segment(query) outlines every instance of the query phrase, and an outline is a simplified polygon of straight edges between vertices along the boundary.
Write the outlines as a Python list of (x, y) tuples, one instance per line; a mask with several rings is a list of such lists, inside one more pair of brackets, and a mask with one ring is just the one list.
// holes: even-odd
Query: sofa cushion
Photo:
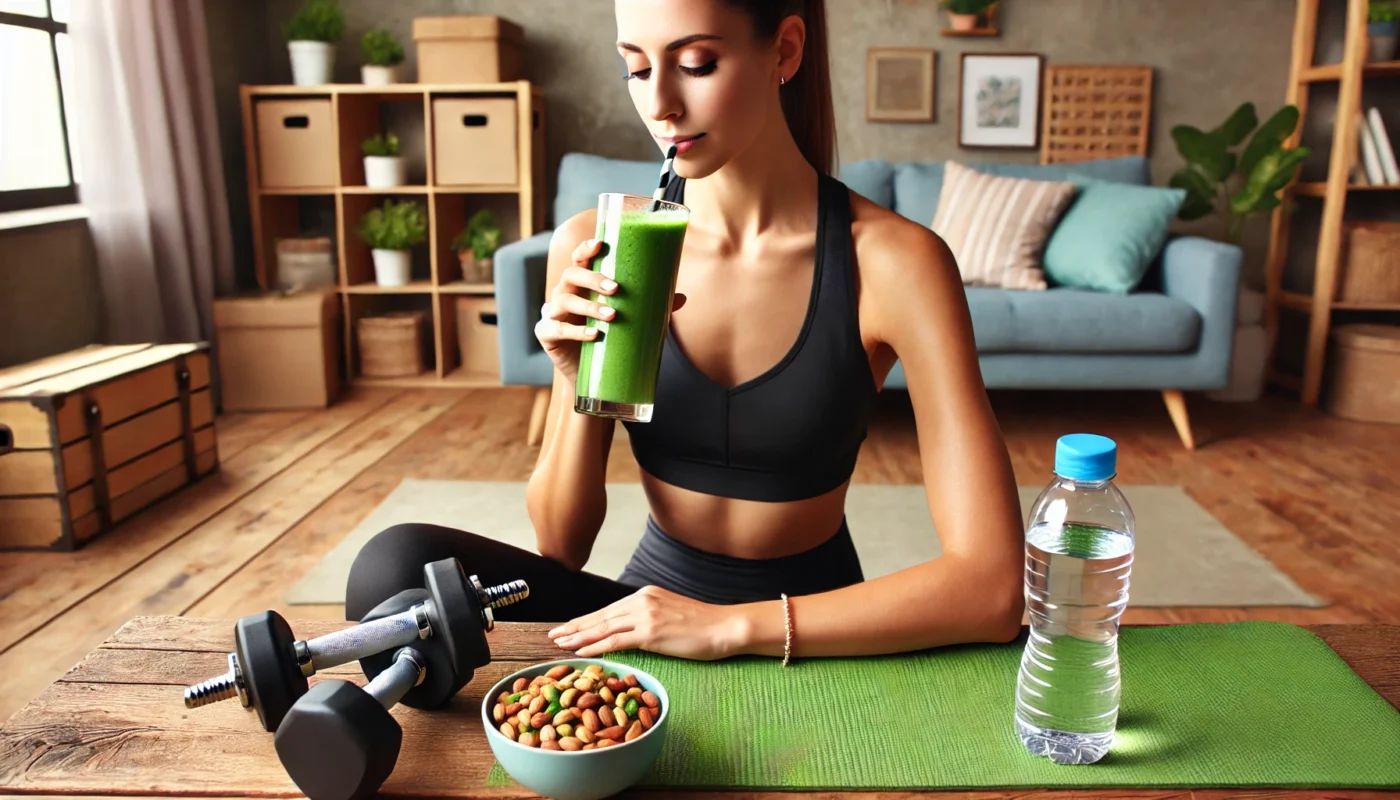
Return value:
[[(1141, 155), (1108, 159), (1102, 159), (1066, 164), (1030, 164), (962, 162), (974, 169), (994, 175), (1056, 181), (1068, 180), (1071, 174), (1075, 173), (1102, 180), (1139, 185), (1150, 185), (1150, 177), (1147, 159)], [(935, 216), (942, 187), (945, 161), (899, 162), (894, 169), (894, 211), (922, 225), (927, 225)]]
[(1175, 218), (1186, 195), (1183, 189), (1132, 185), (1099, 180), (1076, 174), (1071, 176), (1081, 190), (1051, 236), (1043, 257), (1045, 273), (1051, 282), (1063, 286), (1126, 294), (1137, 287), (1166, 240), (1170, 224)]
[(1198, 312), (1185, 302), (1161, 294), (1147, 293), (1120, 295), (1069, 288), (1054, 288), (1041, 293), (1007, 292), (1014, 322), (1014, 350), (1018, 352), (1176, 353), (1193, 350), (1197, 344), (1202, 322)]
[(599, 194), (613, 192), (625, 193), (649, 197), (653, 195), (658, 185), (662, 160), (659, 153), (656, 161), (629, 161), (582, 153), (567, 153), (561, 160), (553, 209), (553, 226), (557, 227), (579, 212), (597, 208)]
[(954, 255), (964, 284), (1043, 291), (1046, 285), (1041, 259), (1045, 246), (1061, 216), (1078, 191), (1076, 184), (1066, 181), (1043, 181), (986, 174), (950, 160), (947, 164), (938, 212), (928, 225), (943, 238)]

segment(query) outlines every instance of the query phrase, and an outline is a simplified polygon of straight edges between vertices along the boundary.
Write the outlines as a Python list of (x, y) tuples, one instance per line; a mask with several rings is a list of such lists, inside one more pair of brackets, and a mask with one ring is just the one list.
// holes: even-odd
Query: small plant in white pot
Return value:
[(386, 134), (376, 133), (366, 138), (362, 143), (362, 148), (366, 186), (373, 188), (390, 188), (406, 185), (406, 166), (404, 157), (400, 155), (399, 140), (393, 133)]
[(321, 85), (331, 83), (335, 53), (335, 44), (341, 36), (344, 26), (344, 16), (336, 0), (307, 0), (292, 19), (287, 22), (283, 29), (288, 45), (293, 75), (293, 83), (300, 86)]
[(374, 29), (365, 33), (361, 39), (362, 73), (362, 80), (365, 85), (385, 85), (398, 83), (400, 66), (405, 57), (404, 49), (391, 33), (382, 29)]
[(370, 210), (361, 218), (357, 233), (371, 247), (377, 285), (387, 287), (404, 286), (410, 282), (411, 268), (411, 248), (425, 241), (427, 237), (427, 226), (423, 207), (411, 200), (397, 201), (387, 198), (382, 207)]

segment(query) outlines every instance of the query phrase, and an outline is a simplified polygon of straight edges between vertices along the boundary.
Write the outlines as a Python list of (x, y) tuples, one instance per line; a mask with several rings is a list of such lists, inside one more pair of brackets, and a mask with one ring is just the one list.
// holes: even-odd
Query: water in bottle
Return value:
[(1031, 754), (1047, 757), (1060, 764), (1088, 764), (1100, 760), (1111, 747), (1117, 722), (1120, 698), (1118, 641), (1119, 620), (1128, 600), (1129, 578), (1135, 543), (1134, 517), (1126, 499), (1112, 481), (1116, 471), (1116, 443), (1093, 433), (1062, 436), (1056, 446), (1055, 477), (1032, 506), (1027, 529), (1025, 583), (1031, 629), (1018, 674), (1015, 719), (1019, 737)]

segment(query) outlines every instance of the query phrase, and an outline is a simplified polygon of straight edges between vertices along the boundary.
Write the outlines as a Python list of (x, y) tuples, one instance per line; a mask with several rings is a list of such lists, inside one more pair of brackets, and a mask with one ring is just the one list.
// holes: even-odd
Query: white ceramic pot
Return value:
[(1238, 326), (1235, 331), (1229, 382), (1225, 388), (1206, 393), (1210, 399), (1220, 402), (1252, 402), (1261, 398), (1264, 392), (1267, 375), (1268, 358), (1271, 350), (1271, 344), (1266, 330), (1261, 324)]
[(404, 286), (409, 283), (411, 271), (411, 252), (407, 250), (394, 250), (372, 249), (372, 258), (375, 268), (376, 282), (379, 286), (390, 287)]
[(366, 185), (373, 188), (388, 188), (404, 186), (406, 182), (406, 164), (404, 156), (364, 156), (364, 166)]
[(292, 68), (294, 85), (303, 86), (321, 85), (330, 83), (334, 61), (335, 49), (332, 43), (318, 41), (290, 41), (288, 45)]
[(365, 85), (387, 85), (399, 82), (399, 65), (388, 66), (362, 65), (362, 80)]

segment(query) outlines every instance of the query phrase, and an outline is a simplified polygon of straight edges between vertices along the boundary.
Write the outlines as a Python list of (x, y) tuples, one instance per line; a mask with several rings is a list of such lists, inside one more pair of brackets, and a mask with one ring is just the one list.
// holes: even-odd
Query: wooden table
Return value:
[[(255, 714), (231, 700), (188, 711), (182, 704), (183, 687), (225, 672), (235, 621), (171, 617), (139, 617), (124, 625), (106, 642), (0, 728), (0, 794), (177, 797), (188, 796), (296, 797), (300, 794), (278, 763), (271, 734), (262, 730)], [(561, 652), (547, 640), (548, 625), (501, 623), (490, 636), (493, 659), (457, 697), (447, 713), (398, 709), (395, 714), (404, 727), (404, 745), (394, 773), (382, 788), (385, 795), (450, 797), (535, 797), (519, 788), (485, 788), (493, 758), (477, 715), (482, 694), (495, 681), (526, 664), (558, 658)], [(1400, 626), (1368, 625), (1310, 625), (1355, 671), (1389, 701), (1400, 709)], [(985, 798), (1120, 797), (1146, 798), (1267, 796), (1274, 797), (1400, 797), (1400, 792), (1113, 790), (1107, 791), (997, 791), (917, 794), (921, 797), (948, 796)], [(317, 636), (347, 626), (346, 622), (292, 622), (299, 637)], [(365, 683), (362, 675), (353, 663), (320, 674)], [(724, 792), (724, 797), (780, 797), (781, 793)], [(671, 799), (720, 794), (676, 791), (660, 793)], [(887, 799), (917, 793), (881, 793)]]

